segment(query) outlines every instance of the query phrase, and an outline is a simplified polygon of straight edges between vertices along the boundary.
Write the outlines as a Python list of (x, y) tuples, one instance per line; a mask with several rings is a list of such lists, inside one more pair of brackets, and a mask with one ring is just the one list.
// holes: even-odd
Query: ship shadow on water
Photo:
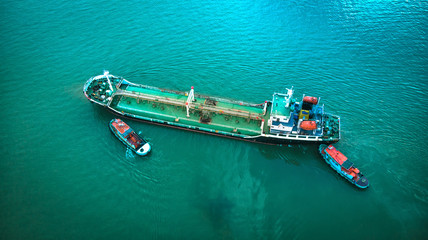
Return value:
[(209, 187), (213, 184), (208, 184), (202, 177), (198, 177), (197, 182), (196, 180), (193, 188), (194, 194), (194, 198), (193, 207), (201, 213), (202, 217), (217, 233), (220, 239), (233, 239), (233, 233), (231, 225), (232, 224), (233, 212), (236, 206), (236, 204), (220, 189), (215, 189)]
[(109, 111), (108, 110), (107, 108), (91, 103), (93, 112), (93, 119), (99, 123), (104, 124), (106, 125), (102, 125), (107, 127), (106, 129), (108, 129), (108, 123), (114, 118), (117, 118), (118, 116)]
[(288, 164), (299, 166), (303, 163), (301, 160), (307, 158), (308, 154), (312, 155), (316, 153), (317, 145), (288, 145), (278, 146), (262, 145), (264, 146), (259, 146), (259, 150), (262, 156), (263, 156), (268, 160), (281, 160)]

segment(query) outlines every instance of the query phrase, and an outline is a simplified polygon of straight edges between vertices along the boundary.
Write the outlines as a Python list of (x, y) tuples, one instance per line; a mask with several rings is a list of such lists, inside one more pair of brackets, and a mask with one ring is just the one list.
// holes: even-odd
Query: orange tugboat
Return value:
[(321, 144), (319, 148), (320, 153), (328, 164), (335, 170), (345, 178), (355, 185), (360, 188), (367, 188), (369, 185), (369, 181), (365, 177), (359, 170), (358, 168), (354, 167), (354, 163), (349, 160), (346, 156), (336, 149), (333, 145), (329, 145)]
[(124, 122), (120, 119), (114, 119), (110, 122), (109, 126), (111, 130), (120, 141), (121, 141), (132, 150), (139, 155), (143, 156), (150, 152), (151, 148), (150, 144), (136, 133)]

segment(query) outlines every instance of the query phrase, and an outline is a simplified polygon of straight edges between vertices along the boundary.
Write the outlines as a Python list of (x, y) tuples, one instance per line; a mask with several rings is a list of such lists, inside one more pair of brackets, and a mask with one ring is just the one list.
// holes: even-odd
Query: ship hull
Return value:
[(354, 177), (349, 175), (347, 172), (343, 171), (341, 165), (340, 165), (329, 155), (325, 152), (325, 148), (326, 149), (328, 145), (321, 144), (319, 147), (319, 152), (328, 165), (345, 179), (349, 181), (351, 183), (359, 188), (364, 189), (369, 187), (369, 182), (366, 177), (362, 174), (358, 172), (358, 181), (354, 180)]
[[(143, 139), (138, 135), (125, 123), (122, 120), (118, 119), (114, 119), (109, 123), (109, 127), (112, 133), (126, 146), (138, 155), (143, 156), (147, 155), (150, 152), (151, 148), (150, 144)], [(138, 143), (136, 142), (131, 142), (124, 137), (119, 131), (121, 131), (116, 127), (114, 125), (114, 123), (123, 123), (125, 127), (129, 129), (129, 135), (133, 135), (132, 138), (135, 141), (139, 141)]]
[[(251, 142), (279, 145), (283, 144), (324, 143), (334, 143), (340, 139), (340, 118), (324, 112), (324, 106), (309, 106), (312, 111), (302, 109), (308, 106), (291, 101), (292, 91), (288, 89), (288, 95), (274, 93), (273, 101), (266, 101), (260, 104), (250, 103), (228, 99), (196, 94), (195, 95), (193, 86), (189, 92), (184, 92), (153, 87), (140, 84), (134, 84), (122, 78), (111, 75), (107, 71), (105, 74), (93, 77), (86, 82), (83, 89), (84, 94), (91, 102), (105, 107), (115, 114), (124, 117), (163, 126)], [(310, 117), (317, 127), (313, 129), (300, 128), (302, 121)], [(306, 114), (297, 114), (300, 107)]]
[(149, 118), (142, 116), (136, 116), (131, 114), (123, 113), (109, 107), (105, 106), (98, 106), (96, 107), (106, 108), (113, 114), (121, 117), (130, 119), (145, 123), (153, 124), (154, 125), (168, 127), (181, 130), (200, 133), (204, 134), (232, 139), (249, 142), (262, 144), (273, 145), (301, 144), (330, 144), (335, 143), (339, 141), (338, 139), (324, 139), (320, 140), (304, 139), (300, 139), (296, 137), (295, 139), (275, 138), (274, 137), (259, 135), (261, 136), (251, 136), (236, 134), (221, 133), (214, 130), (208, 129), (204, 129), (199, 127), (187, 125), (188, 126), (179, 125), (173, 122), (165, 121), (157, 119)]

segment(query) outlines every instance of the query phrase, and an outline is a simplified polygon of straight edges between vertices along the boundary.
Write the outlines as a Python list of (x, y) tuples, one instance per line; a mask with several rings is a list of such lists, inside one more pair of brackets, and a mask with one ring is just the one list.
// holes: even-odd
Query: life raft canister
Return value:
[(315, 97), (306, 96), (303, 98), (303, 102), (311, 103), (315, 105), (318, 103), (318, 99)]
[(315, 121), (302, 121), (300, 125), (300, 128), (306, 130), (315, 130), (317, 127), (317, 125)]

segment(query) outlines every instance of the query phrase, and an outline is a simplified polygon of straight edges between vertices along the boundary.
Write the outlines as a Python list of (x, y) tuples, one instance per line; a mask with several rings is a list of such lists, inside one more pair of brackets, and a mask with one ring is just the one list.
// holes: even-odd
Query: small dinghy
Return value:
[(369, 181), (365, 177), (354, 165), (346, 156), (336, 149), (333, 145), (329, 145), (321, 144), (319, 148), (320, 153), (328, 164), (335, 170), (345, 178), (355, 185), (360, 188), (367, 188), (369, 185)]
[(150, 152), (151, 148), (150, 144), (136, 133), (134, 132), (132, 128), (120, 119), (114, 119), (110, 122), (109, 126), (111, 130), (120, 141), (121, 141), (133, 151), (137, 154), (143, 156)]

